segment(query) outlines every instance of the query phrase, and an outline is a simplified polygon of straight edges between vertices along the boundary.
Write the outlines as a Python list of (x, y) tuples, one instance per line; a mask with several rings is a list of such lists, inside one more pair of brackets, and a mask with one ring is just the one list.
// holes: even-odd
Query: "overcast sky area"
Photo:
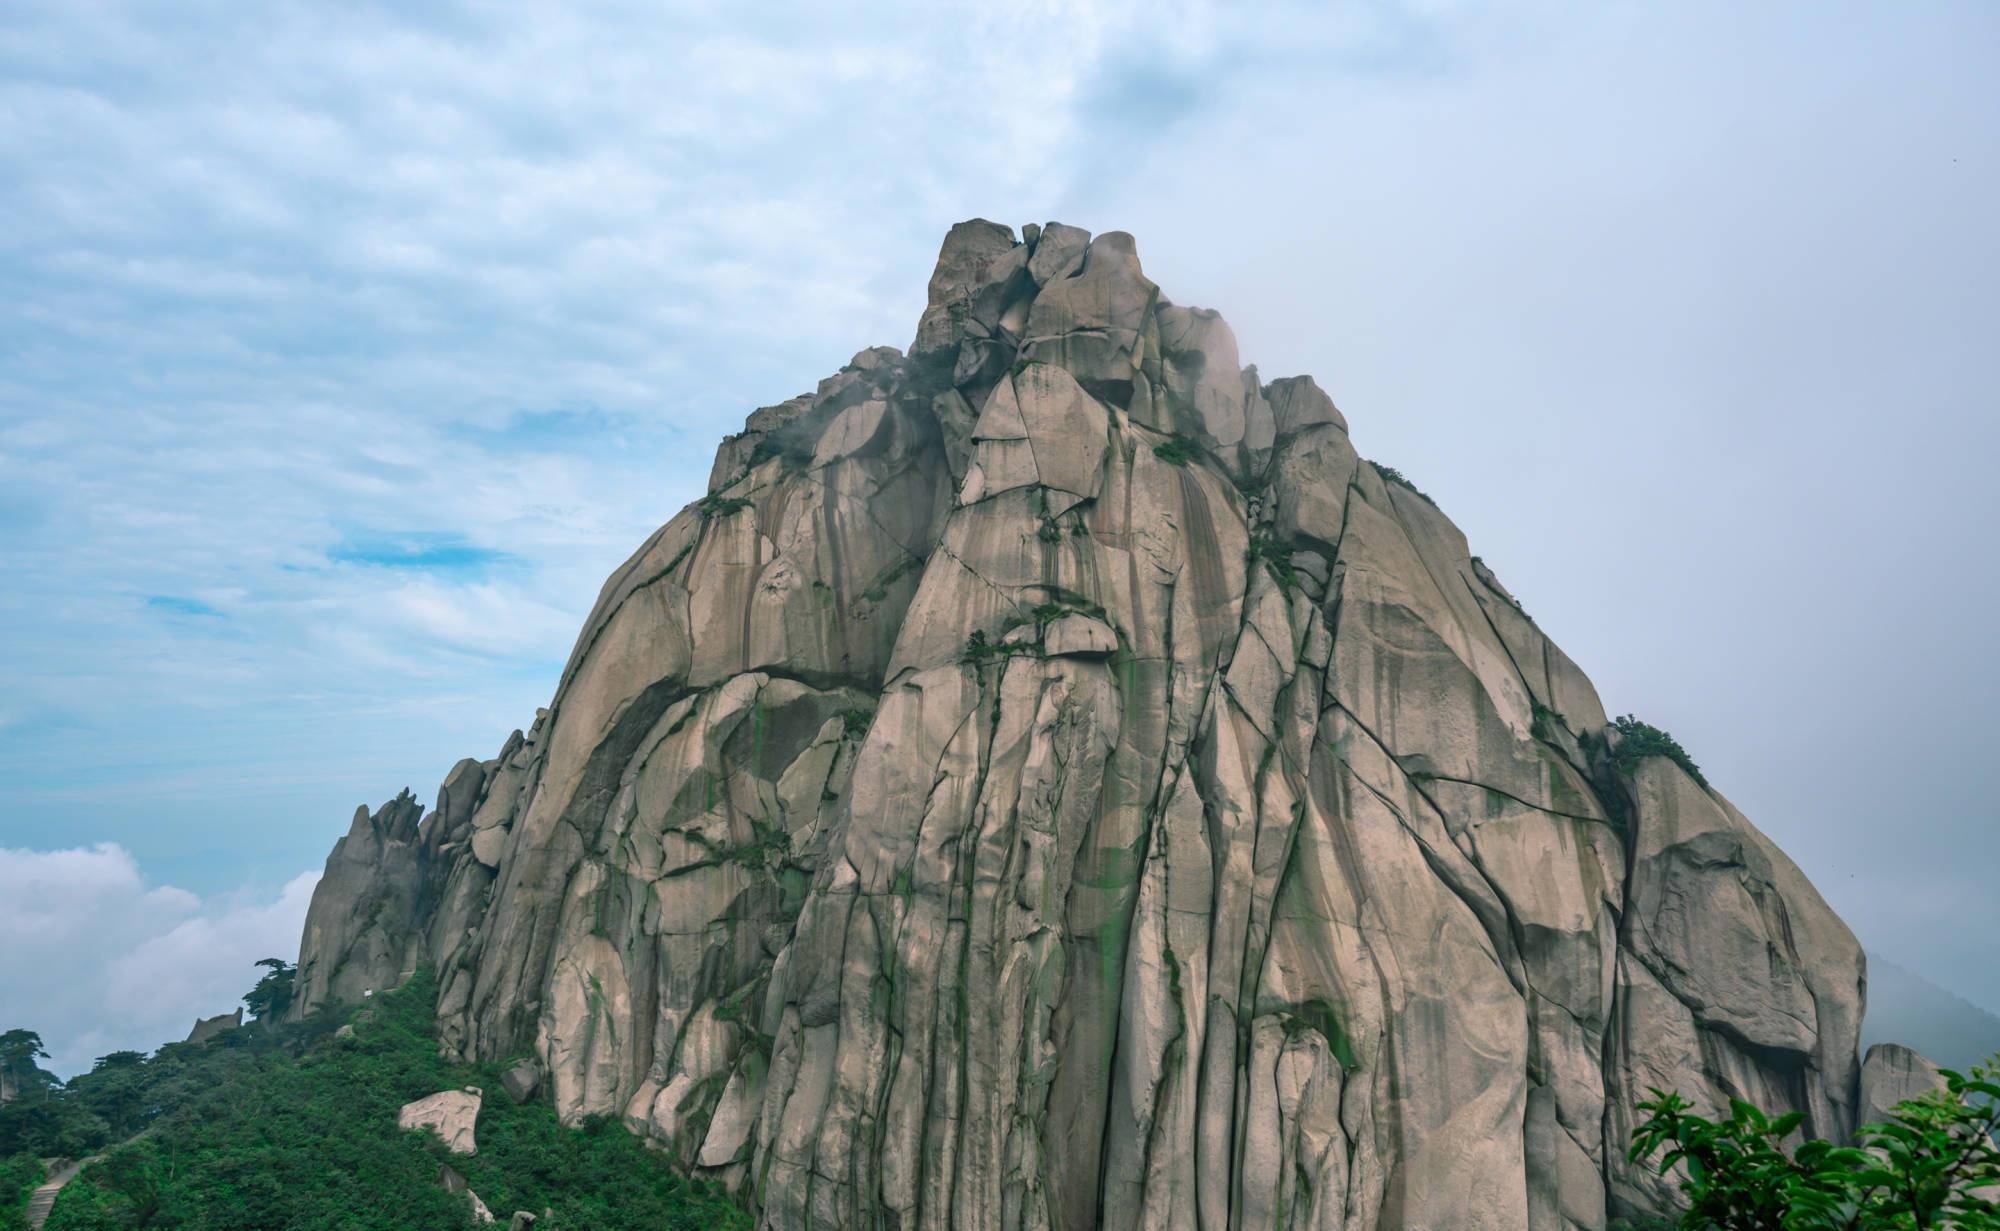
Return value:
[(1868, 946), (1990, 1008), (2000, 1005), (2000, 656), (1993, 613), (2000, 594), (2000, 166), (2000, 8), (1989, 4), (1362, 4), (1244, 9), (1172, 2), (764, 6), (266, 5), (15, 0), (0, 35), (0, 1026), (40, 1029), (65, 1073), (116, 1047), (149, 1048), (234, 1005), (263, 955), (294, 956), (311, 881), (354, 810), (410, 787), (427, 803), (456, 758), (489, 756), (544, 703), (603, 576), (703, 488), (716, 441), (753, 409), (806, 390), (868, 344), (908, 344), (943, 231), (968, 216), (1134, 232), (1147, 271), (1176, 302), (1220, 308), (1264, 377), (1312, 372), (1345, 410), (1362, 453), (1408, 473), (1594, 679), (1608, 707), (1669, 728), (1727, 794), (1799, 862)]

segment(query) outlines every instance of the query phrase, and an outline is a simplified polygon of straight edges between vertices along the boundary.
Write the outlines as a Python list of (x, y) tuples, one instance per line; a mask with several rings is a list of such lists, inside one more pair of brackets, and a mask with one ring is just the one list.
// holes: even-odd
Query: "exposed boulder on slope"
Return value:
[(407, 799), (356, 817), (316, 894), (301, 960), (300, 1013), (435, 963), (445, 1046), (469, 1058), (534, 1052), (565, 1118), (610, 1113), (756, 1204), (766, 1227), (1590, 1228), (1664, 1206), (1668, 1188), (1623, 1162), (1637, 1102), (1655, 1084), (1715, 1107), (1734, 1095), (1804, 1112), (1809, 1132), (1844, 1137), (1855, 1117), (1863, 963), (1856, 943), (1794, 866), (1720, 796), (1657, 757), (1622, 775), (1597, 694), (1425, 497), (1359, 458), (1333, 401), (1306, 377), (1262, 383), (1218, 315), (1169, 304), (1143, 272), (1131, 236), (970, 222), (947, 236), (912, 352), (866, 350), (812, 393), (759, 411), (719, 451), (709, 493), (656, 533), (604, 586), (547, 712), (490, 762), (462, 762), (421, 824)]
[(1946, 1090), (1946, 1080), (1936, 1065), (1912, 1049), (1894, 1044), (1877, 1044), (1869, 1049), (1864, 1060), (1860, 1080), (1857, 1125), (1886, 1122), (1891, 1113), (1901, 1102)]
[(436, 1133), (450, 1151), (468, 1155), (476, 1153), (476, 1127), (483, 1094), (476, 1088), (440, 1092), (404, 1105), (398, 1113), (398, 1127), (405, 1130), (428, 1130)]

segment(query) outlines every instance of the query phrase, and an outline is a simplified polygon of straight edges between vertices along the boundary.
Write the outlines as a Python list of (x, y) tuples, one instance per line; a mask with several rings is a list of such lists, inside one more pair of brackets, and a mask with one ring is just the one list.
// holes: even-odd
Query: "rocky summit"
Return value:
[(708, 493), (659, 530), (604, 584), (548, 708), (490, 759), (457, 763), (428, 815), (408, 793), (355, 820), (331, 855), (303, 936), (297, 1011), (362, 998), (433, 966), (442, 1045), (457, 1059), (533, 1058), (522, 1083), (571, 1121), (611, 1115), (740, 1196), (765, 1228), (1593, 1229), (1669, 1207), (1673, 1186), (1625, 1157), (1648, 1088), (1676, 1089), (1709, 1112), (1736, 1095), (1841, 1140), (1856, 1118), (1864, 967), (1857, 942), (1789, 859), (1681, 761), (1625, 755), (1592, 686), (1423, 493), (1355, 452), (1343, 414), (1309, 376), (1264, 380), (1216, 312), (1173, 304), (1145, 274), (1131, 235), (971, 221), (947, 234), (911, 349), (868, 348), (812, 392), (757, 411), (719, 448)]

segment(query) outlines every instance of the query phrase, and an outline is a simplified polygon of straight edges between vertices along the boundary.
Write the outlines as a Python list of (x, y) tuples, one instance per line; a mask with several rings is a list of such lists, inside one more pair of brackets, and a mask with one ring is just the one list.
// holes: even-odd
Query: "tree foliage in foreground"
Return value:
[[(536, 1231), (685, 1231), (748, 1227), (747, 1217), (727, 1200), (682, 1176), (614, 1120), (564, 1128), (547, 1104), (514, 1105), (501, 1091), (498, 1065), (452, 1065), (439, 1058), (434, 1032), (435, 979), (427, 971), (353, 1015), (353, 1037), (333, 1035), (344, 1018), (324, 1013), (302, 1023), (278, 1023), (281, 969), (270, 968), (261, 1020), (201, 1044), (170, 1044), (149, 1058), (126, 1052), (103, 1058), (92, 1071), (51, 1090), (41, 1110), (84, 1127), (71, 1136), (122, 1141), (63, 1190), (45, 1231), (105, 1231), (134, 1228), (216, 1231), (397, 1231), (474, 1226), (468, 1201), (438, 1187), (439, 1168), (449, 1162), (504, 1222), (516, 1208), (542, 1215)], [(404, 1102), (467, 1085), (485, 1089), (474, 1156), (450, 1155), (432, 1133), (398, 1131), (395, 1115)], [(0, 1180), (27, 1166), (33, 1152), (0, 1161)], [(11, 1103), (0, 1122), (15, 1118)]]
[(1682, 1167), (1681, 1187), (1691, 1204), (1679, 1225), (1699, 1231), (2000, 1231), (2000, 1155), (1994, 1136), (2000, 1125), (2000, 1058), (1965, 1075), (1946, 1070), (1947, 1089), (1899, 1104), (1886, 1122), (1863, 1126), (1851, 1147), (1810, 1139), (1789, 1150), (1784, 1146), (1803, 1120), (1797, 1112), (1773, 1118), (1746, 1102), (1732, 1099), (1729, 1118), (1717, 1122), (1692, 1113), (1686, 1099), (1656, 1089), (1638, 1108), (1649, 1115), (1634, 1136), (1630, 1157), (1636, 1162), (1653, 1161), (1663, 1175)]
[(41, 1161), (32, 1155), (18, 1155), (10, 1158), (0, 1158), (0, 1231), (15, 1231), (26, 1226), (25, 1207), (34, 1189), (43, 1181), (44, 1171)]

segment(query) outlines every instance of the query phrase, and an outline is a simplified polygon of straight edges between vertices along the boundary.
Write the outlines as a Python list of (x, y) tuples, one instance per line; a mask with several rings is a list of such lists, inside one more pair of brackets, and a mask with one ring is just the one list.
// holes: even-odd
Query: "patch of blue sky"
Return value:
[(581, 452), (614, 445), (635, 428), (629, 417), (596, 408), (566, 409), (520, 411), (496, 426), (462, 423), (449, 426), (449, 434), (476, 442), (489, 450), (529, 452)]
[(474, 544), (459, 534), (446, 532), (410, 532), (391, 535), (368, 535), (347, 539), (327, 552), (328, 559), (336, 563), (453, 574), (475, 573), (519, 563), (518, 558), (507, 552)]
[(146, 598), (146, 605), (150, 608), (175, 616), (221, 619), (228, 618), (222, 611), (207, 602), (183, 596), (165, 595), (153, 595)]

